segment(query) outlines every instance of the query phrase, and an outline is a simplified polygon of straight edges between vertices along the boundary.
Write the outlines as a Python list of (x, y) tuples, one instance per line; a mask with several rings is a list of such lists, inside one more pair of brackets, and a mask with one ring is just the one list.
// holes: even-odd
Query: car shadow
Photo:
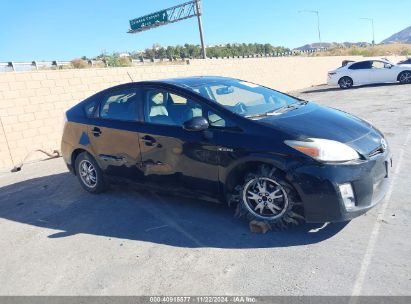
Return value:
[(314, 87), (307, 90), (297, 92), (299, 93), (303, 93), (307, 94), (312, 93), (331, 92), (338, 91), (345, 91), (356, 90), (365, 88), (380, 87), (389, 86), (393, 86), (400, 85), (397, 83), (384, 83), (380, 84), (371, 84), (367, 85), (355, 86), (345, 90), (338, 87), (323, 86), (319, 87)]
[(0, 218), (57, 231), (50, 234), (49, 238), (69, 237), (79, 233), (156, 243), (173, 246), (195, 248), (201, 247), (224, 248), (260, 248), (298, 246), (321, 242), (333, 236), (344, 228), (347, 223), (340, 223), (325, 225), (303, 224), (284, 231), (274, 231), (263, 235), (251, 233), (245, 221), (233, 217), (233, 210), (221, 204), (167, 196), (154, 193), (144, 190), (137, 190), (129, 186), (113, 186), (108, 192), (98, 195), (89, 194), (81, 188), (76, 178), (67, 172), (23, 181), (0, 188)]

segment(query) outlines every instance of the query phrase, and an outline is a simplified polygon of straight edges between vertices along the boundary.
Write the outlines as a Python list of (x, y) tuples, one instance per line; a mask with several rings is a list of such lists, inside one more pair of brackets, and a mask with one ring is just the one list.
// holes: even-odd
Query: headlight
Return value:
[(353, 149), (347, 145), (340, 142), (331, 140), (314, 138), (309, 138), (308, 141), (285, 140), (285, 144), (315, 159), (320, 161), (339, 162), (348, 161), (352, 160), (359, 159), (359, 154)]

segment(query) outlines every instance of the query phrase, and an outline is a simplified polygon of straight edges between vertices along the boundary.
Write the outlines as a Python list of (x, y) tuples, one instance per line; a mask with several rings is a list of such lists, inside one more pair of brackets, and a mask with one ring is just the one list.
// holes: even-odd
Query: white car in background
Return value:
[(399, 82), (404, 84), (411, 83), (411, 65), (404, 64), (398, 65), (392, 63), (386, 60), (364, 60), (366, 61), (349, 62), (345, 65), (335, 70), (328, 72), (328, 79), (327, 83), (334, 86), (339, 85), (342, 89), (346, 89), (350, 88), (354, 85), (359, 85), (383, 83), (392, 83)]

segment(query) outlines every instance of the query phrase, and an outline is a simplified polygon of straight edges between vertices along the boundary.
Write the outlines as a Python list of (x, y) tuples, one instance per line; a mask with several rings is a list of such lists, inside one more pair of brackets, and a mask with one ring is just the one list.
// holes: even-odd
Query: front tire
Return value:
[(237, 204), (236, 216), (246, 218), (250, 221), (257, 221), (266, 223), (272, 228), (285, 228), (291, 225), (296, 225), (303, 220), (302, 216), (298, 214), (293, 210), (297, 202), (297, 194), (290, 184), (285, 181), (283, 176), (274, 168), (267, 165), (262, 165), (254, 172), (249, 172), (244, 178), (242, 183), (236, 186), (234, 191), (229, 200), (229, 204)]
[(102, 171), (95, 160), (90, 154), (86, 152), (81, 152), (77, 157), (75, 161), (75, 170), (81, 186), (87, 191), (95, 194), (100, 193), (105, 191), (107, 187), (104, 178)]
[(342, 77), (338, 82), (338, 83), (341, 89), (348, 89), (352, 87), (353, 85), (353, 81), (350, 77), (346, 76)]
[(410, 84), (411, 82), (411, 71), (405, 71), (401, 72), (398, 76), (398, 81), (402, 84)]

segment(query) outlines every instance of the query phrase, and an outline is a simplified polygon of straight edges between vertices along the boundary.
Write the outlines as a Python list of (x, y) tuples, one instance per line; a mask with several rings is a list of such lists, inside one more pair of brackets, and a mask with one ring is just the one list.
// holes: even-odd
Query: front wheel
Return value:
[(77, 157), (75, 161), (75, 168), (76, 174), (82, 187), (87, 191), (91, 193), (100, 193), (106, 190), (106, 185), (102, 171), (92, 156), (86, 152), (81, 152)]
[(349, 77), (345, 76), (340, 79), (338, 83), (341, 89), (348, 89), (352, 87), (353, 85), (353, 80)]
[(398, 79), (401, 84), (410, 84), (411, 82), (411, 71), (404, 71), (399, 74)]
[(256, 221), (263, 222), (275, 228), (284, 228), (292, 224), (297, 224), (304, 218), (293, 210), (297, 202), (297, 195), (292, 186), (287, 183), (279, 172), (274, 168), (267, 165), (261, 165), (256, 171), (246, 175), (243, 182), (235, 188), (235, 190), (230, 199), (230, 203), (237, 203), (237, 208), (236, 215), (240, 217), (244, 216), (250, 221)]

